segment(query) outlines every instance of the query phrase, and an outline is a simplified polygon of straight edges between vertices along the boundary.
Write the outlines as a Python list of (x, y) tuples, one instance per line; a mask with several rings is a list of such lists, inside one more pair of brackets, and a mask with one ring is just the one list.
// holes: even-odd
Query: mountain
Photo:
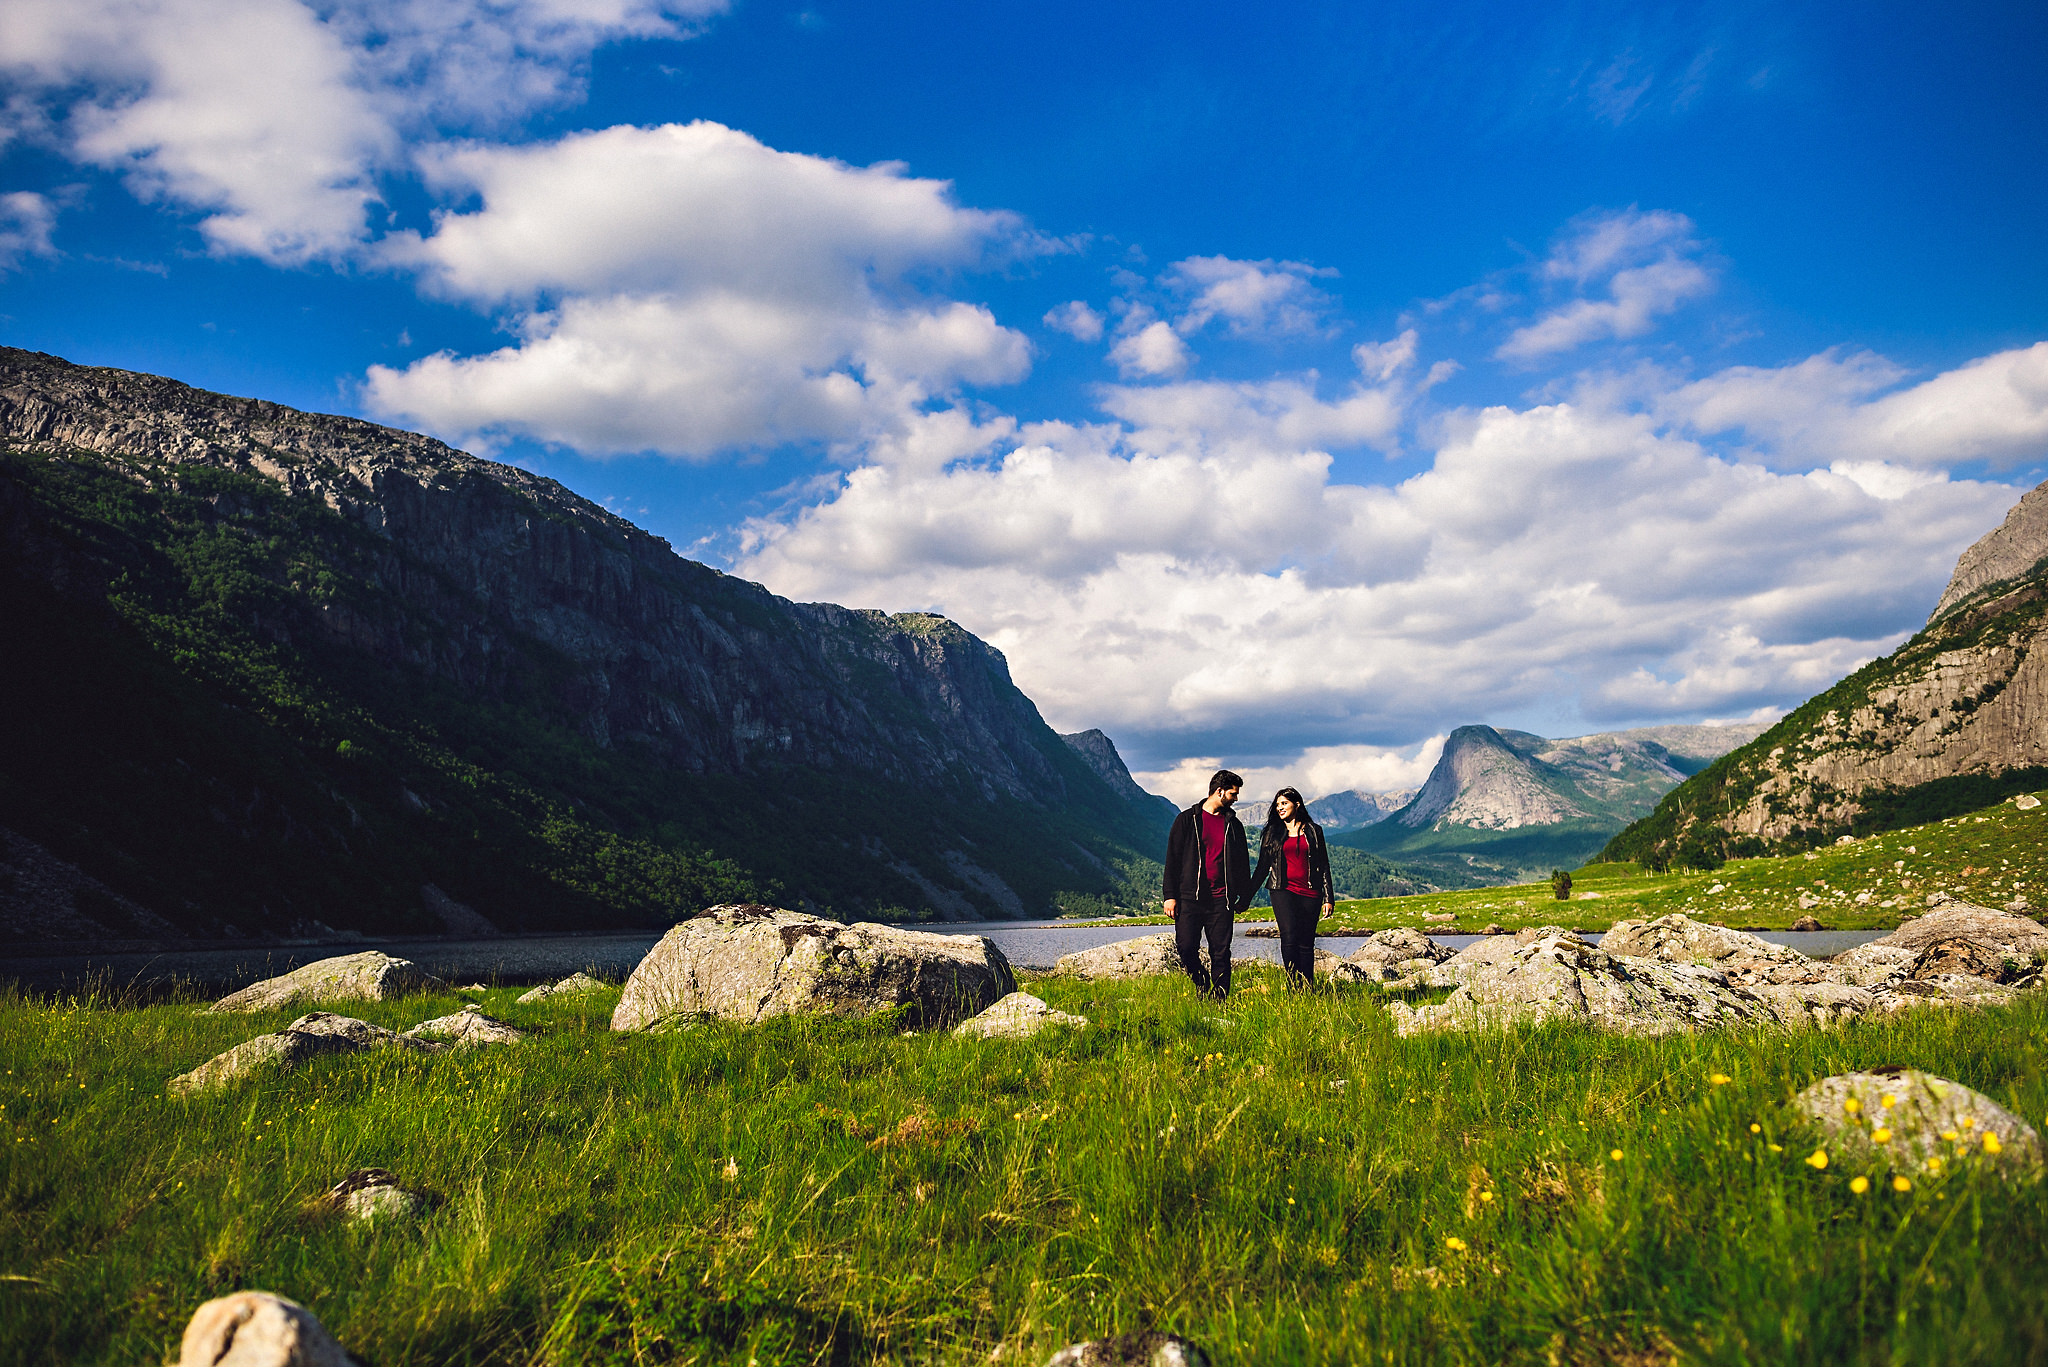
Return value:
[(1710, 866), (1725, 858), (1802, 849), (1838, 838), (1921, 823), (1975, 809), (2048, 783), (2048, 662), (2033, 655), (2048, 611), (2048, 483), (2021, 498), (2003, 523), (1965, 551), (1924, 628), (1887, 657), (1871, 662), (1796, 709), (1753, 742), (1721, 758), (1667, 795), (1650, 815), (1618, 834), (1605, 851), (1606, 858)]
[(1760, 726), (1662, 726), (1557, 740), (1485, 726), (1465, 726), (1452, 732), (1430, 776), (1407, 804), (1378, 822), (1332, 838), (1334, 842), (1368, 850), (1403, 863), (1450, 887), (1525, 879), (1557, 866), (1574, 867), (1593, 855), (1620, 829), (1652, 808), (1663, 794), (1764, 729)]
[(196, 390), (172, 381), (0, 348), (0, 701), (11, 723), (0, 731), (0, 933), (288, 934), (339, 928), (390, 933), (489, 923), (505, 930), (663, 924), (711, 901), (772, 895), (846, 916), (1017, 915), (1118, 896), (1158, 850), (1158, 804), (1114, 788), (1046, 726), (995, 650), (946, 618), (796, 603), (675, 554), (668, 544), (545, 478), (391, 428)]
[[(1144, 791), (1134, 780), (1110, 738), (1098, 728), (1082, 732), (1060, 735), (1060, 739), (1115, 793), (1138, 810), (1155, 812), (1164, 823), (1170, 824), (1180, 809), (1170, 799)], [(1163, 841), (1165, 828), (1162, 824), (1160, 837)]]
[(1311, 799), (1308, 804), (1311, 814), (1330, 834), (1374, 824), (1391, 815), (1409, 802), (1418, 790), (1406, 789), (1381, 793), (1370, 793), (1360, 790), (1349, 790)]

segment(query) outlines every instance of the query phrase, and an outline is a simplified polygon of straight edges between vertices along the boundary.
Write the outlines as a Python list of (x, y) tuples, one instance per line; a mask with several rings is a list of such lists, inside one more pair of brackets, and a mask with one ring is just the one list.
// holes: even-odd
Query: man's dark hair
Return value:
[(1208, 793), (1212, 794), (1227, 788), (1243, 788), (1244, 782), (1240, 775), (1228, 770), (1218, 770), (1209, 781)]

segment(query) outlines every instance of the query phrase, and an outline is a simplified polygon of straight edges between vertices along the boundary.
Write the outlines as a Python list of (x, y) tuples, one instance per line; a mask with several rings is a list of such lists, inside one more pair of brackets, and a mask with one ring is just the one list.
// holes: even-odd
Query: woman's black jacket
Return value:
[[(1163, 899), (1191, 901), (1199, 897), (1203, 882), (1204, 852), (1200, 817), (1201, 803), (1179, 813), (1170, 830), (1162, 882)], [(1248, 904), (1255, 886), (1251, 879), (1247, 837), (1242, 823), (1233, 810), (1224, 811), (1227, 824), (1223, 888), (1211, 890), (1235, 913)]]
[[(1254, 891), (1269, 880), (1273, 889), (1284, 888), (1285, 870), (1281, 843), (1286, 837), (1285, 823), (1272, 822), (1263, 833), (1259, 862), (1248, 885)], [(1317, 901), (1325, 904), (1334, 903), (1333, 879), (1323, 831), (1314, 821), (1304, 818), (1302, 823), (1309, 842), (1310, 882), (1318, 891)]]

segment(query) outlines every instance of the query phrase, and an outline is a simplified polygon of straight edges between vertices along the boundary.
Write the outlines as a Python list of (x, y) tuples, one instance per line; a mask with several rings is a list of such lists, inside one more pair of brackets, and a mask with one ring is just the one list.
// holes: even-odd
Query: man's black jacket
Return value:
[[(1170, 830), (1162, 882), (1162, 897), (1171, 900), (1194, 900), (1201, 894), (1205, 853), (1200, 822), (1200, 803), (1178, 814)], [(1224, 864), (1224, 887), (1211, 890), (1235, 912), (1252, 896), (1248, 843), (1244, 826), (1232, 809), (1224, 812), (1227, 828)]]
[[(1317, 891), (1317, 900), (1326, 904), (1334, 902), (1333, 876), (1322, 829), (1313, 820), (1303, 822), (1309, 842), (1310, 881)], [(1285, 875), (1284, 859), (1276, 839), (1275, 843), (1262, 842), (1260, 859), (1248, 885), (1254, 895), (1261, 884), (1269, 881), (1273, 888), (1283, 887)], [(1286, 833), (1284, 827), (1277, 832), (1277, 837), (1284, 839)]]

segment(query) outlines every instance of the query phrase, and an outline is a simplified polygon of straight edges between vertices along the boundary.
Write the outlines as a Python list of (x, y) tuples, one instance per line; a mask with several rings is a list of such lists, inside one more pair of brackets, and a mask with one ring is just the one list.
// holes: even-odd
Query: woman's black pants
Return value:
[(1273, 889), (1272, 902), (1280, 938), (1282, 962), (1288, 973), (1291, 987), (1298, 978), (1303, 985), (1312, 984), (1315, 977), (1314, 966), (1316, 926), (1321, 912), (1321, 902), (1318, 897), (1297, 895), (1282, 887)]

